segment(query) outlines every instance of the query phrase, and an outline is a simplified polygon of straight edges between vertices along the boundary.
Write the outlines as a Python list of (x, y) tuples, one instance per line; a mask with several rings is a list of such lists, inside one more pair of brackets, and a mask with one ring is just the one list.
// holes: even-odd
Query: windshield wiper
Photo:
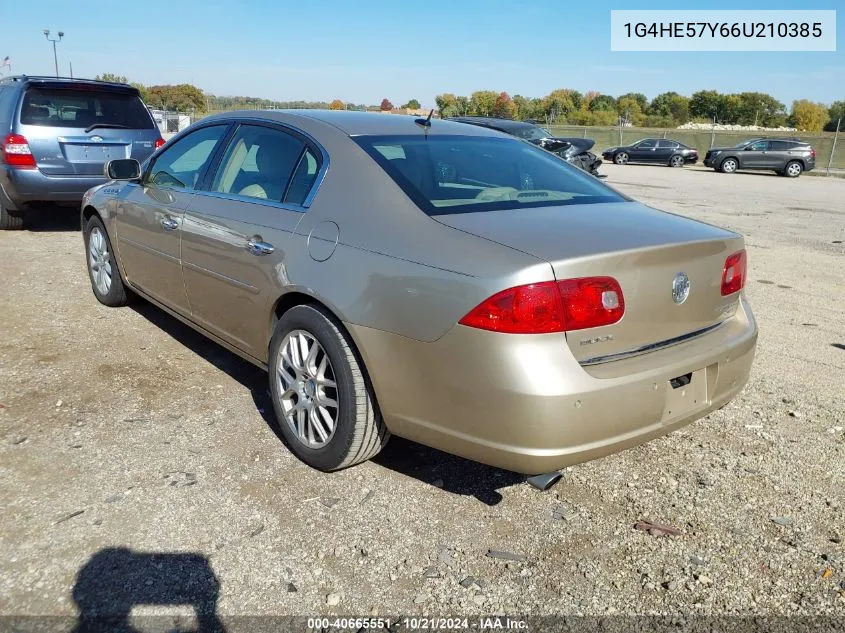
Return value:
[(97, 128), (102, 128), (125, 129), (129, 129), (129, 127), (125, 125), (118, 124), (100, 123), (96, 123), (91, 125), (83, 130), (87, 133)]

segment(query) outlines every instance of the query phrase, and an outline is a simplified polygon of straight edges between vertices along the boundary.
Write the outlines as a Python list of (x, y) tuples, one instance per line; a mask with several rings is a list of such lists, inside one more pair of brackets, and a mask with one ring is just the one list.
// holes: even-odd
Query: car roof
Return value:
[[(414, 122), (422, 117), (417, 116), (374, 112), (322, 110), (316, 109), (281, 109), (277, 110), (252, 110), (227, 112), (208, 116), (202, 121), (240, 119), (258, 119), (273, 122), (278, 122), (296, 126), (297, 121), (305, 119), (325, 123), (350, 136), (375, 135), (412, 135), (422, 133), (425, 128)], [(433, 135), (496, 136), (502, 133), (475, 126), (470, 134), (466, 125), (452, 121), (432, 118), (428, 133)]]
[(464, 117), (451, 117), (446, 120), (464, 123), (468, 123), (474, 125), (488, 127), (509, 131), (521, 129), (529, 129), (538, 127), (536, 123), (491, 117), (462, 116)]

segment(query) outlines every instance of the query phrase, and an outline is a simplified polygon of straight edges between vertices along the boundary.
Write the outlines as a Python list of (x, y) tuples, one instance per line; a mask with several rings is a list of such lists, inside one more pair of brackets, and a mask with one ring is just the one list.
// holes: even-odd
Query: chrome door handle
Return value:
[(178, 221), (168, 217), (163, 217), (160, 221), (161, 227), (166, 231), (172, 231), (178, 228), (179, 224)]
[(272, 254), (275, 249), (273, 245), (262, 241), (258, 241), (254, 239), (250, 239), (247, 243), (246, 248), (252, 254), (258, 256)]

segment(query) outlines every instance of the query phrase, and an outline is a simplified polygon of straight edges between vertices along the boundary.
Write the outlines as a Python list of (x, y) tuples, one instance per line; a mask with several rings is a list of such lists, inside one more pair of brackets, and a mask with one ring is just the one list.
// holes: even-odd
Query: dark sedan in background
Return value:
[(652, 163), (666, 165), (673, 167), (682, 167), (687, 163), (693, 164), (697, 161), (699, 156), (697, 150), (681, 143), (670, 139), (661, 139), (647, 138), (627, 146), (612, 147), (605, 150), (602, 155), (605, 160), (612, 161), (619, 166), (629, 163)]
[(478, 126), (503, 132), (531, 142), (549, 151), (558, 155), (568, 162), (593, 175), (598, 176), (598, 168), (603, 162), (597, 155), (590, 151), (595, 144), (595, 140), (579, 137), (556, 137), (547, 129), (537, 124), (533, 121), (518, 121), (493, 117), (467, 116), (446, 118), (449, 120)]

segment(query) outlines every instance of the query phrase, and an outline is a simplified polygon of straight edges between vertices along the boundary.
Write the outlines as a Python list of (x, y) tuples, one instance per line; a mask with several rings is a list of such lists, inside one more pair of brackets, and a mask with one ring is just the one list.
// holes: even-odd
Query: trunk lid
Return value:
[(160, 135), (150, 113), (144, 105), (136, 89), (129, 86), (87, 81), (40, 81), (33, 84), (25, 93), (20, 105), (18, 131), (26, 138), (39, 170), (48, 175), (70, 175), (85, 176), (102, 175), (104, 163), (109, 160), (121, 158), (134, 158), (142, 162), (153, 152)]
[[(434, 216), (442, 223), (533, 255), (549, 262), (557, 279), (610, 275), (619, 281), (624, 296), (625, 312), (621, 321), (612, 325), (568, 332), (565, 339), (578, 362), (590, 363), (611, 360), (616, 355), (631, 353), (715, 326), (735, 312), (739, 293), (726, 297), (721, 297), (721, 279), (726, 256), (743, 248), (743, 237), (729, 231), (675, 215), (655, 210), (635, 202), (548, 207)], [(681, 272), (689, 281), (689, 294), (683, 302), (677, 304), (673, 297), (673, 284)]]

